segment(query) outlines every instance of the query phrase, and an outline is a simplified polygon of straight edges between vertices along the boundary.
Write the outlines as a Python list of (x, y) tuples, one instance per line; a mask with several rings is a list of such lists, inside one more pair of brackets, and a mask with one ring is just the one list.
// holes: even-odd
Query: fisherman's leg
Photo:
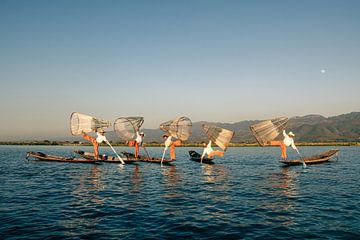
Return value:
[(281, 150), (281, 157), (284, 159), (286, 159), (286, 145), (282, 142), (284, 141), (269, 141), (268, 144), (272, 146), (280, 146)]
[(224, 155), (224, 151), (216, 150), (212, 151), (210, 154), (209, 152), (208, 158), (213, 158), (214, 156), (218, 156), (223, 157)]
[(176, 159), (175, 150), (175, 145), (173, 142), (170, 146), (170, 158), (171, 160), (175, 160)]
[(281, 155), (283, 159), (287, 160), (285, 159), (287, 159), (286, 146), (282, 141), (281, 141), (282, 144), (280, 145), (282, 153), (282, 155)]
[(175, 148), (182, 145), (182, 141), (180, 140), (175, 140), (175, 141), (171, 143), (170, 148), (170, 158), (171, 160), (175, 160), (176, 159)]
[(281, 146), (283, 143), (283, 141), (270, 141), (266, 143), (270, 144), (268, 145), (275, 146)]
[(173, 144), (176, 148), (177, 147), (182, 145), (182, 141), (181, 140), (177, 140), (173, 142)]
[(83, 136), (83, 138), (91, 142), (94, 148), (94, 157), (97, 161), (98, 157), (98, 144), (95, 138), (88, 135), (84, 133)]
[(216, 156), (223, 157), (224, 155), (224, 151), (216, 150), (215, 149), (214, 153)]
[(83, 136), (84, 139), (90, 141), (92, 143), (94, 139), (97, 140), (95, 138), (91, 137), (91, 136), (84, 133)]
[(135, 158), (138, 158), (139, 156), (139, 145), (136, 141), (135, 143)]
[(99, 145), (96, 140), (93, 142), (94, 150), (94, 159), (97, 160), (99, 159), (99, 154), (98, 147)]

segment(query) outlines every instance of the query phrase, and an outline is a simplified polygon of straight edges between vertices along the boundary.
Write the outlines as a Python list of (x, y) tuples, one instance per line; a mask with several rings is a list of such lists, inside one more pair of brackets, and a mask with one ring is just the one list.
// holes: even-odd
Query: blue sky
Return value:
[(79, 1), (11, 1), (1, 0), (0, 5), (0, 108), (1, 112), (0, 127), (1, 133), (0, 140), (39, 139), (70, 135), (69, 128), (70, 112), (77, 111), (113, 121), (120, 116), (140, 115), (145, 117), (144, 127), (155, 128), (161, 123), (178, 116), (186, 115), (194, 121), (205, 120), (209, 121), (230, 122), (253, 119), (264, 119), (279, 116), (300, 116), (309, 114), (336, 115), (360, 110), (360, 15), (360, 1), (290, 1)]

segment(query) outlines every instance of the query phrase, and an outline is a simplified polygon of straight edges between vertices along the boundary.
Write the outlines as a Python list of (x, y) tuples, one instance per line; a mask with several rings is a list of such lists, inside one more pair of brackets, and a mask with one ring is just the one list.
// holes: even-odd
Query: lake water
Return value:
[[(40, 238), (97, 239), (173, 239), (177, 238), (212, 239), (302, 239), (306, 238), (351, 239), (360, 238), (360, 147), (336, 147), (340, 150), (338, 162), (335, 157), (328, 163), (308, 166), (305, 170), (302, 166), (284, 167), (279, 163), (280, 148), (229, 148), (224, 158), (216, 160), (214, 165), (202, 165), (196, 162), (189, 161), (187, 151), (194, 148), (177, 148), (177, 161), (171, 166), (162, 166), (158, 164), (142, 163), (122, 167), (118, 164), (104, 163), (99, 165), (29, 161), (25, 159), (26, 151), (40, 151), (50, 154), (71, 156), (76, 147), (30, 146), (0, 146), (0, 231), (2, 239), (36, 239)], [(332, 147), (301, 147), (300, 151), (305, 155), (318, 154)], [(162, 148), (149, 148), (149, 153), (154, 156), (161, 156)], [(107, 147), (101, 147), (100, 151), (110, 154), (111, 150)], [(91, 151), (92, 147), (84, 147), (81, 149)], [(290, 148), (290, 156), (297, 157)], [(129, 148), (115, 148), (119, 151)]]

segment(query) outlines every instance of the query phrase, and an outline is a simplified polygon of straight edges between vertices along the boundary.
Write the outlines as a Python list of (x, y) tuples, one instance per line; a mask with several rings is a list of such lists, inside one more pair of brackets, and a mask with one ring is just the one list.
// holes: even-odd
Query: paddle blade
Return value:
[(210, 140), (216, 144), (218, 146), (225, 151), (234, 135), (234, 131), (229, 130), (225, 129), (212, 125), (203, 124), (202, 126), (203, 130)]
[(73, 112), (70, 117), (70, 130), (72, 135), (78, 135), (82, 134), (82, 132), (88, 133), (89, 132), (93, 132), (100, 128), (106, 128), (112, 125), (109, 121), (108, 121), (100, 119), (87, 115), (75, 112)]
[(124, 140), (128, 141), (136, 138), (136, 132), (139, 131), (139, 130), (142, 125), (144, 121), (143, 117), (121, 117), (117, 119), (116, 119), (114, 123), (114, 130), (119, 137)]
[(160, 129), (169, 134), (173, 137), (177, 138), (183, 141), (187, 140), (191, 135), (192, 133), (192, 124), (191, 120), (187, 117), (181, 117), (173, 120), (168, 121), (161, 124), (160, 125)]
[(286, 117), (281, 117), (277, 118), (260, 122), (251, 126), (250, 125), (250, 129), (257, 141), (261, 146), (264, 146), (268, 142), (274, 140), (285, 128), (289, 119)]

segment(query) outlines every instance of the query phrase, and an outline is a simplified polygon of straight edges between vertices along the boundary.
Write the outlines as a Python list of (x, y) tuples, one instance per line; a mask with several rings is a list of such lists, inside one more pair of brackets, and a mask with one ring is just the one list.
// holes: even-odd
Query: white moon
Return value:
[(326, 71), (327, 70), (323, 69), (322, 68), (321, 73), (325, 73)]

